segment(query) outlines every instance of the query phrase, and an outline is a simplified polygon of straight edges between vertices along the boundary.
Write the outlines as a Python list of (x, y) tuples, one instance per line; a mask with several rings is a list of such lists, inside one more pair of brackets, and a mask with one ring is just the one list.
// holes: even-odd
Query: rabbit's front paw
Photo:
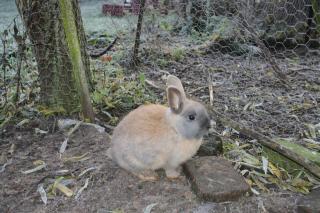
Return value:
[(180, 173), (178, 172), (174, 169), (165, 169), (166, 174), (167, 178), (172, 179), (176, 179), (180, 177)]
[(149, 170), (147, 170), (142, 172), (136, 173), (133, 174), (136, 175), (140, 180), (145, 181), (155, 181), (159, 179), (159, 177), (155, 171)]

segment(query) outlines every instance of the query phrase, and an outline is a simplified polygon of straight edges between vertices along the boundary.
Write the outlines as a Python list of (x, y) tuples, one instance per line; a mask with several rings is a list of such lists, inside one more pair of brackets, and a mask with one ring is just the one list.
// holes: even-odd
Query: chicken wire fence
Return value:
[[(222, 55), (227, 55), (235, 57), (245, 55), (249, 57), (259, 56), (269, 60), (270, 57), (281, 58), (293, 58), (314, 57), (319, 56), (320, 38), (320, 14), (319, 10), (320, 2), (315, 0), (290, 0), (286, 1), (280, 0), (242, 0), (238, 1), (210, 0), (202, 0), (198, 1), (188, 0), (181, 0), (177, 1), (160, 1), (155, 6), (153, 1), (146, 1), (143, 26), (141, 39), (145, 49), (154, 47), (159, 50), (164, 49), (170, 38), (178, 36), (182, 39), (188, 37), (196, 43), (202, 43), (205, 39), (208, 51), (216, 52)], [(174, 39), (170, 46), (176, 46)]]
[[(320, 2), (315, 0), (241, 0), (237, 1), (211, 0), (170, 0), (146, 0), (145, 4), (140, 40), (139, 57), (142, 62), (151, 65), (156, 70), (169, 69), (168, 60), (184, 63), (184, 57), (190, 50), (210, 53), (216, 61), (216, 66), (222, 69), (235, 69), (231, 65), (235, 64), (242, 69), (257, 67), (264, 69), (275, 70), (275, 75), (282, 79), (281, 73), (288, 73), (288, 64), (296, 60), (296, 68), (303, 68), (318, 69), (318, 64), (320, 41)], [(39, 4), (39, 13), (30, 14), (29, 25), (32, 29), (31, 35), (39, 40), (38, 44), (30, 42), (26, 35), (26, 29), (22, 27), (22, 21), (16, 16), (17, 28), (12, 21), (9, 31), (2, 32), (2, 42), (4, 48), (9, 40), (14, 43), (11, 49), (2, 48), (2, 74), (1, 91), (7, 99), (9, 85), (19, 85), (12, 94), (16, 94), (16, 90), (22, 90), (19, 95), (24, 96), (32, 94), (31, 87), (25, 86), (34, 82), (30, 79), (38, 78), (38, 83), (43, 85), (42, 98), (55, 93), (50, 90), (62, 93), (69, 97), (68, 91), (74, 90), (72, 84), (67, 81), (58, 88), (51, 87), (50, 81), (65, 82), (65, 76), (71, 76), (70, 70), (57, 65), (72, 66), (64, 61), (66, 57), (66, 44), (60, 39), (62, 30), (60, 25), (55, 21), (59, 19), (57, 4), (50, 4), (50, 0)], [(87, 50), (93, 58), (114, 41), (116, 41), (105, 54), (121, 61), (130, 61), (136, 39), (136, 29), (142, 1), (86, 1), (82, 0), (79, 6), (94, 4), (99, 6), (81, 12), (86, 31), (88, 44)], [(205, 68), (200, 69), (208, 69), (205, 56), (200, 61)], [(56, 75), (46, 71), (54, 66)], [(89, 13), (96, 14), (95, 19), (89, 18)], [(219, 75), (210, 76), (219, 81)], [(50, 48), (50, 44), (55, 44), (57, 48)], [(40, 45), (36, 51), (32, 51), (36, 45)], [(200, 74), (199, 78), (209, 78)], [(46, 62), (40, 59), (51, 58)], [(262, 67), (261, 60), (265, 62)], [(107, 61), (112, 60), (107, 57)], [(25, 75), (20, 74), (25, 71)]]
[[(153, 1), (146, 1), (144, 9), (140, 41), (139, 57), (142, 64), (138, 69), (146, 69), (150, 78), (159, 79), (170, 72), (182, 78), (189, 95), (196, 96), (206, 103), (211, 99), (207, 90), (208, 84), (213, 86), (214, 96), (212, 103), (217, 110), (225, 112), (235, 120), (245, 122), (249, 127), (257, 128), (266, 135), (275, 134), (283, 137), (300, 136), (304, 135), (305, 123), (316, 123), (319, 118), (316, 105), (319, 100), (318, 89), (320, 64), (319, 63), (320, 44), (319, 29), (319, 1), (306, 0), (302, 1), (296, 0), (246, 0), (234, 1), (212, 0), (181, 0), (177, 1), (158, 1), (156, 5)], [(115, 29), (121, 29), (122, 25), (118, 24), (119, 20), (128, 19), (132, 28), (124, 33), (119, 41), (127, 55), (123, 59), (131, 60), (134, 43), (138, 16), (129, 10), (120, 17), (115, 17), (107, 13), (107, 17), (114, 20)], [(294, 90), (285, 90), (292, 87)]]

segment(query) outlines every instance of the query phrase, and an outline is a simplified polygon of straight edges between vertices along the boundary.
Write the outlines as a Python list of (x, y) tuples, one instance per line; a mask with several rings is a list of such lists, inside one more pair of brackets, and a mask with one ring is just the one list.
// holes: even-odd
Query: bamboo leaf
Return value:
[(41, 170), (46, 167), (46, 164), (42, 164), (32, 169), (24, 171), (21, 172), (24, 174), (28, 174)]
[(269, 162), (269, 168), (268, 166), (269, 171), (279, 179), (282, 179), (281, 171), (276, 167), (273, 163)]
[(263, 156), (262, 157), (262, 165), (264, 173), (267, 174), (268, 168), (268, 159)]
[(68, 197), (71, 197), (73, 195), (73, 191), (64, 185), (60, 183), (57, 183), (56, 186), (57, 190), (58, 189)]
[(83, 187), (80, 188), (75, 197), (76, 200), (79, 198), (83, 190), (87, 188), (88, 187), (89, 179), (90, 178), (87, 178)]
[(150, 213), (153, 207), (154, 208), (157, 204), (158, 206), (158, 203), (154, 203), (149, 205), (144, 209), (143, 213)]
[(37, 192), (39, 192), (41, 199), (46, 206), (47, 203), (47, 195), (43, 187), (43, 184), (39, 184), (37, 190)]

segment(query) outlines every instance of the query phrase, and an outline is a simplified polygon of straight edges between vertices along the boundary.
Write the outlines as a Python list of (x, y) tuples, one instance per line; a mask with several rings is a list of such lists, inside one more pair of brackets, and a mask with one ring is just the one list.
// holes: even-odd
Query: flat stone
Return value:
[(192, 188), (200, 199), (207, 201), (222, 202), (236, 200), (250, 191), (250, 186), (246, 183), (244, 179), (239, 173), (235, 171), (231, 163), (225, 159), (218, 157), (211, 156), (209, 157), (201, 157), (188, 161), (183, 167), (185, 173), (187, 177), (191, 180)]
[(314, 190), (309, 194), (300, 198), (297, 203), (297, 212), (300, 213), (320, 213), (320, 188)]

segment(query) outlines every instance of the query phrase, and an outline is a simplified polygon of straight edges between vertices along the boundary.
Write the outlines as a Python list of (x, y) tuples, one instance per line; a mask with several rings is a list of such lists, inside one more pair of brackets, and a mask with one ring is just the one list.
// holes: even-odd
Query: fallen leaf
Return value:
[(66, 138), (65, 139), (61, 145), (59, 151), (60, 154), (63, 154), (65, 152), (68, 142), (69, 138), (68, 137)]
[(90, 178), (87, 178), (83, 187), (80, 188), (75, 197), (76, 200), (79, 198), (83, 190), (87, 188), (88, 187), (89, 179)]
[(282, 179), (282, 176), (280, 171), (273, 163), (269, 162), (269, 167), (268, 168), (271, 173), (277, 177), (277, 178)]
[(46, 206), (47, 203), (47, 195), (43, 187), (43, 184), (39, 184), (37, 190), (37, 192), (39, 192), (41, 199)]
[(8, 152), (11, 156), (15, 150), (16, 146), (15, 144), (11, 144), (10, 148)]
[(25, 119), (21, 121), (15, 126), (20, 127), (21, 127), (26, 124), (30, 122), (30, 119)]
[(101, 61), (104, 62), (108, 62), (112, 61), (112, 56), (110, 55), (104, 55), (100, 57)]
[(158, 205), (158, 203), (154, 203), (149, 205), (144, 209), (143, 213), (144, 212), (145, 213), (150, 213), (153, 207), (156, 207), (154, 206)]
[(26, 171), (22, 171), (23, 174), (28, 174), (41, 170), (46, 167), (46, 164), (41, 164), (43, 165), (40, 165), (32, 169)]
[(12, 163), (12, 159), (9, 159), (5, 164), (1, 166), (0, 171), (0, 173), (4, 172), (6, 167), (7, 166), (11, 164)]
[(85, 153), (83, 155), (66, 158), (61, 159), (65, 162), (69, 162), (68, 161), (72, 162), (83, 161), (88, 159), (91, 157), (85, 157), (90, 153), (89, 152)]
[(68, 197), (71, 197), (73, 195), (73, 191), (64, 185), (60, 183), (57, 183), (56, 186), (57, 190), (58, 189)]
[(268, 168), (268, 159), (263, 156), (262, 157), (262, 165), (264, 173), (267, 174)]
[(87, 173), (87, 172), (97, 169), (97, 167), (95, 166), (93, 167), (89, 167), (91, 168), (86, 169), (82, 172), (80, 173), (78, 177), (80, 177)]
[(260, 193), (256, 190), (254, 188), (250, 188), (252, 192), (256, 195), (260, 195)]
[(35, 128), (35, 133), (37, 134), (41, 134), (39, 135), (43, 134), (47, 134), (49, 131), (42, 130), (38, 128)]

